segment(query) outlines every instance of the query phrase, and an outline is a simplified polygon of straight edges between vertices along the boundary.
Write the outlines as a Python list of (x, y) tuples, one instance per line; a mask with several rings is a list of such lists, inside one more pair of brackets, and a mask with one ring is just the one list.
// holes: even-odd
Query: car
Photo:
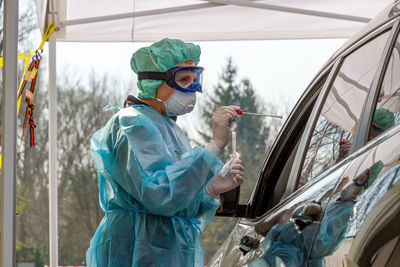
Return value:
[[(300, 261), (306, 266), (316, 261), (327, 266), (400, 266), (400, 34), (400, 2), (398, 1), (384, 10), (338, 50), (321, 69), (304, 92), (287, 119), (265, 160), (256, 184), (246, 205), (239, 202), (239, 189), (224, 193), (223, 206), (216, 215), (239, 218), (232, 232), (206, 266), (270, 266), (265, 263), (266, 256), (277, 266), (291, 261), (282, 256), (295, 257), (288, 247), (300, 250)], [(335, 205), (342, 205), (343, 191), (361, 180), (366, 181), (350, 203), (347, 216), (337, 210)], [(306, 228), (299, 227), (299, 216), (306, 214), (307, 208), (314, 206), (321, 208), (316, 219), (306, 224)], [(297, 241), (280, 241), (284, 233), (281, 228), (287, 225), (293, 227), (291, 234)]]

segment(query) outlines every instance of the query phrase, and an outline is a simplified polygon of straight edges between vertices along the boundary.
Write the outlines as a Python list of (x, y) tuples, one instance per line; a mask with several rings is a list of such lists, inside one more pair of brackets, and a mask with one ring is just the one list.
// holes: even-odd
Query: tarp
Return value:
[[(362, 27), (380, 11), (395, 1), (392, 0), (265, 0), (261, 1), (247, 0), (181, 1), (171, 0), (51, 0), (55, 3), (58, 23), (63, 25), (57, 35), (57, 41), (154, 41), (166, 37), (195, 41), (208, 40), (260, 40), (283, 39), (325, 38), (345, 38), (351, 36)], [(42, 32), (46, 25), (45, 13), (47, 0), (36, 0), (39, 22)]]

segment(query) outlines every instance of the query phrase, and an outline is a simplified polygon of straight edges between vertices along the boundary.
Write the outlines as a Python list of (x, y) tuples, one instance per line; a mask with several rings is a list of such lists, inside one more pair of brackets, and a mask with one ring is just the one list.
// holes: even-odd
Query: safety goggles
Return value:
[(158, 72), (146, 71), (138, 73), (138, 80), (164, 80), (171, 87), (175, 89), (179, 90), (183, 92), (202, 92), (202, 85), (201, 87), (202, 79), (202, 75), (204, 68), (202, 67), (188, 66), (190, 67), (175, 67), (170, 69), (165, 72)]

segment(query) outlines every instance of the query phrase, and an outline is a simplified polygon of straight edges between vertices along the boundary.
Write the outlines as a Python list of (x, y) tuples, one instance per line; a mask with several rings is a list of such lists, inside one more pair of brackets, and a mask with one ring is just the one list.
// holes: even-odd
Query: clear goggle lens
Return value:
[(202, 84), (203, 73), (204, 67), (190, 66), (188, 67), (176, 67), (172, 68), (165, 72), (159, 72), (147, 71), (138, 73), (138, 80), (144, 80), (148, 79), (153, 80), (165, 80), (168, 85), (173, 88), (185, 92), (202, 92), (202, 88), (201, 84)]
[(175, 67), (167, 71), (171, 73), (172, 79), (167, 79), (167, 84), (176, 89), (184, 91), (190, 91), (194, 92), (197, 91), (202, 92), (201, 83), (202, 85), (203, 71), (203, 67)]

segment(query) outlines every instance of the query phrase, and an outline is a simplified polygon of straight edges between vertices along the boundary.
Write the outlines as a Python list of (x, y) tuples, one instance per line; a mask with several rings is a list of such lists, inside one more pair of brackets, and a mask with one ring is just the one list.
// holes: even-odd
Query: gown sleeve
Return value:
[(214, 217), (216, 212), (220, 205), (220, 201), (219, 199), (211, 198), (205, 193), (203, 193), (202, 196), (201, 204), (198, 212), (195, 218), (200, 221), (200, 223), (199, 227), (202, 232), (211, 221)]
[(146, 209), (152, 213), (165, 216), (172, 216), (189, 205), (203, 189), (219, 172), (224, 164), (206, 149), (199, 147), (194, 147), (182, 155), (179, 161), (169, 150), (160, 131), (154, 123), (144, 115), (126, 116), (116, 114), (113, 120), (93, 136), (91, 146), (92, 156), (99, 172), (108, 173), (125, 191), (139, 202)]

